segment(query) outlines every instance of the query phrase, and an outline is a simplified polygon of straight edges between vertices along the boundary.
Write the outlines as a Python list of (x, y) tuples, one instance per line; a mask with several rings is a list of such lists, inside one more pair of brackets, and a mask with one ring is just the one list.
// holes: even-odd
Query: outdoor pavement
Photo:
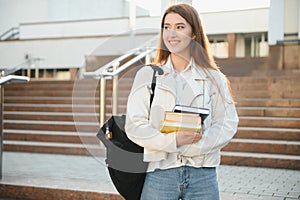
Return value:
[[(3, 176), (0, 184), (33, 186), (54, 188), (69, 189), (83, 191), (110, 193), (117, 193), (113, 186), (108, 175), (104, 162), (104, 158), (88, 156), (59, 155), (55, 154), (22, 153), (15, 152), (3, 152)], [(300, 171), (293, 170), (262, 168), (248, 167), (221, 165), (218, 169), (218, 176), (221, 195), (221, 200), (256, 200), (260, 199), (267, 200), (291, 200), (300, 199)]]

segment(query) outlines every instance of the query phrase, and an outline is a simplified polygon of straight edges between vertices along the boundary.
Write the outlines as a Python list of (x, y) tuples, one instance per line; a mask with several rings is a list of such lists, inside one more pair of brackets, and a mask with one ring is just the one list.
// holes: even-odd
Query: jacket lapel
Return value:
[(194, 99), (199, 96), (202, 95), (204, 95), (204, 91), (205, 83), (203, 83), (207, 80), (206, 76), (202, 70), (202, 69), (195, 67), (197, 66), (192, 66), (191, 71), (192, 78), (186, 78), (187, 84), (183, 93), (182, 102), (183, 103), (186, 105), (191, 105)]

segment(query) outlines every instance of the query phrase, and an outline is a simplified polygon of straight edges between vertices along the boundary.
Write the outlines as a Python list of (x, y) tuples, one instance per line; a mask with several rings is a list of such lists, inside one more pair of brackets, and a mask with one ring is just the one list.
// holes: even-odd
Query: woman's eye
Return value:
[(179, 29), (184, 29), (184, 26), (177, 26), (177, 29), (181, 30)]
[(165, 31), (166, 30), (169, 30), (169, 27), (168, 26), (164, 26)]

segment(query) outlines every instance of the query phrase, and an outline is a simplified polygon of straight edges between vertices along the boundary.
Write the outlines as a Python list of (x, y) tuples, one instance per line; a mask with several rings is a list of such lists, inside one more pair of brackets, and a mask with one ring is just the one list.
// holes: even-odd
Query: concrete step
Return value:
[(258, 116), (263, 117), (261, 116), (270, 117), (294, 117), (299, 118), (300, 116), (300, 108), (273, 107), (237, 107), (238, 115), (241, 116)]
[(63, 189), (60, 187), (47, 187), (44, 182), (42, 186), (34, 185), (28, 185), (28, 182), (27, 185), (7, 184), (0, 184), (0, 197), (3, 197), (3, 200), (26, 200), (33, 199), (56, 200), (60, 199), (63, 200), (82, 200), (86, 199), (90, 200), (95, 199), (102, 200), (100, 199), (107, 200), (124, 200), (120, 195), (116, 194), (89, 191), (85, 189), (76, 190), (72, 189)]
[(241, 107), (282, 107), (295, 108), (299, 108), (300, 106), (300, 99), (289, 99), (275, 98), (269, 99), (271, 98), (256, 98), (253, 97), (249, 98), (237, 98), (233, 99), (236, 101), (236, 106)]
[(48, 142), (44, 142), (22, 141), (12, 141), (6, 140), (3, 142), (4, 150), (5, 151), (9, 151), (30, 152), (41, 153), (60, 154), (81, 155), (105, 156), (105, 149), (99, 144), (100, 145), (92, 144), (80, 144), (68, 143)]
[(292, 128), (299, 129), (300, 127), (300, 118), (296, 118), (278, 117), (256, 117), (240, 116), (239, 119), (239, 126), (246, 127), (264, 127), (283, 128)]
[(275, 154), (252, 153), (244, 152), (232, 152), (222, 151), (221, 154), (222, 155), (221, 164), (229, 165), (246, 166), (256, 166), (272, 168), (282, 168), (287, 169), (300, 170), (300, 156), (289, 155)]
[[(27, 90), (42, 91), (47, 90), (51, 91), (64, 90), (77, 90), (81, 91), (88, 90), (99, 91), (99, 82), (100, 81), (96, 80), (95, 81), (91, 81), (87, 82), (86, 81), (82, 82), (82, 81), (59, 83), (54, 83), (56, 82), (46, 84), (43, 82), (32, 83), (30, 82), (26, 84), (17, 84), (9, 85), (5, 86), (5, 90), (8, 91), (22, 91)], [(130, 89), (132, 85), (133, 80), (124, 80), (122, 79), (119, 83), (118, 88), (121, 89)], [(106, 84), (107, 90), (111, 90), (113, 85), (111, 81), (106, 82)]]
[[(98, 105), (99, 103), (99, 97), (24, 97), (20, 98), (17, 96), (5, 96), (4, 99), (4, 103), (8, 105), (11, 104), (87, 104), (89, 105), (94, 104)], [(127, 97), (118, 97), (118, 103), (122, 105), (126, 105), (127, 101)], [(106, 100), (106, 104), (112, 105), (112, 100), (111, 96), (107, 96)]]
[(97, 105), (85, 105), (83, 104), (79, 105), (65, 104), (4, 104), (4, 111), (25, 112), (74, 112), (91, 112), (89, 113), (99, 112), (99, 106)]
[(239, 152), (263, 153), (278, 154), (296, 155), (300, 155), (300, 142), (298, 141), (286, 141), (272, 140), (250, 139), (239, 139), (235, 138), (231, 140), (231, 141), (227, 146), (222, 149), (222, 151)]
[(277, 77), (259, 76), (261, 77), (255, 76), (257, 77), (249, 76), (244, 76), (242, 77), (229, 77), (231, 84), (254, 84), (258, 83), (263, 84), (274, 84), (278, 83), (283, 84), (292, 84), (299, 85), (299, 76), (281, 76)]
[(298, 76), (299, 78), (300, 74), (300, 70), (298, 69), (288, 69), (283, 70), (277, 69), (254, 69), (251, 74), (254, 76), (259, 76), (276, 77), (281, 77), (286, 76), (291, 77)]
[[(57, 113), (57, 115), (62, 115), (66, 113), (73, 113), (73, 117), (79, 115), (79, 113), (93, 113), (91, 114), (99, 113), (99, 105), (91, 104), (89, 105), (85, 104), (78, 105), (58, 104), (47, 104), (49, 105), (43, 104), (4, 104), (4, 112), (8, 114), (11, 113), (17, 114), (16, 113), (19, 112), (18, 114), (27, 113), (34, 113), (38, 114), (47, 112), (50, 115), (54, 115), (50, 113)], [(126, 106), (118, 104), (118, 113), (125, 113), (126, 111)], [(108, 104), (105, 109), (108, 114), (111, 113), (112, 109), (112, 105)]]
[[(31, 130), (50, 130), (57, 131), (55, 130), (68, 131), (74, 131), (78, 128), (86, 130), (89, 132), (95, 130), (95, 127), (99, 127), (99, 121), (96, 114), (81, 114), (65, 115), (65, 113), (58, 115), (60, 113), (55, 113), (52, 115), (28, 115), (19, 113), (14, 115), (4, 115), (9, 117), (3, 121), (4, 125), (4, 129), (23, 129), (25, 128)], [(252, 127), (275, 128), (281, 128), (300, 129), (300, 118), (292, 118), (270, 117), (246, 117), (240, 116), (239, 127)]]
[(78, 132), (56, 131), (51, 131), (29, 130), (21, 130), (11, 129), (7, 129), (5, 130), (4, 131), (4, 140), (24, 141), (43, 142), (49, 142), (68, 143), (89, 144), (101, 144), (99, 140), (96, 136), (96, 133), (85, 132)]
[(82, 113), (62, 112), (26, 112), (10, 111), (6, 111), (2, 114), (4, 114), (4, 118), (8, 120), (27, 120), (56, 121), (71, 121), (73, 122), (75, 120), (80, 122), (84, 122), (99, 121), (99, 114), (97, 113)]
[[(72, 97), (73, 95), (73, 91), (71, 90), (53, 90), (55, 91), (47, 90), (39, 90), (35, 91), (31, 89), (27, 90), (29, 91), (23, 92), (18, 92), (11, 90), (5, 90), (5, 96), (20, 96), (22, 97), (27, 96), (31, 97), (36, 96), (53, 97)], [(92, 91), (85, 91), (83, 95), (87, 96), (88, 95), (93, 94), (94, 91), (90, 90)], [(97, 94), (99, 94), (98, 92)]]
[[(83, 104), (68, 104), (70, 100), (61, 104), (54, 102), (47, 104), (45, 99), (45, 101), (37, 103), (4, 103), (5, 108), (4, 109), (6, 114), (18, 114), (15, 112), (21, 112), (20, 114), (27, 112), (33, 112), (32, 114), (43, 114), (41, 113), (34, 113), (37, 112), (55, 112), (59, 113), (64, 112), (69, 112), (69, 116), (73, 112), (78, 111), (87, 113), (88, 111), (92, 111), (93, 107), (97, 113), (99, 108), (98, 102), (91, 102), (87, 104), (89, 102), (82, 102)], [(276, 107), (239, 107), (238, 105), (237, 109), (239, 116), (260, 116), (281, 117), (300, 117), (300, 108)], [(123, 113), (126, 109), (126, 100), (121, 98), (118, 104), (118, 109)], [(106, 109), (111, 110), (112, 102), (107, 101)]]
[(295, 91), (299, 92), (300, 90), (300, 84), (294, 85), (290, 84), (276, 83), (250, 83), (252, 84), (246, 83), (238, 83), (240, 84), (234, 83), (236, 84), (231, 84), (231, 87), (233, 91), (275, 91), (273, 92), (280, 91)]
[(46, 130), (53, 131), (60, 131), (79, 132), (77, 131), (84, 132), (90, 132), (97, 133), (99, 129), (100, 125), (97, 121), (91, 122), (78, 122), (58, 121), (44, 121), (38, 120), (40, 121), (34, 120), (4, 120), (4, 130), (8, 129), (27, 130), (39, 130), (48, 131)]
[(282, 128), (273, 128), (253, 127), (243, 127), (239, 126), (236, 135), (234, 136), (235, 138), (248, 139), (257, 139), (274, 140), (293, 141), (300, 141), (300, 129)]
[[(78, 117), (83, 114), (82, 119), (85, 122), (84, 117), (93, 116), (98, 116), (99, 110), (98, 104), (89, 104), (91, 105), (83, 104), (79, 105), (63, 104), (21, 104), (7, 103), (5, 105), (4, 112), (5, 118), (10, 119), (48, 119), (50, 120), (56, 116), (61, 119), (65, 114), (67, 121), (72, 120), (72, 116), (75, 115)], [(300, 118), (300, 108), (294, 108), (256, 107), (237, 107), (237, 110), (240, 117), (251, 117), (276, 117), (281, 118), (285, 117), (292, 118)], [(118, 105), (118, 113), (126, 113), (126, 105), (120, 102)], [(111, 113), (112, 108), (111, 103), (106, 105), (106, 112)], [(48, 117), (44, 115), (49, 115), (49, 119)]]
[(99, 97), (91, 98), (89, 98), (79, 97), (75, 99), (71, 97), (24, 97), (20, 98), (16, 96), (4, 96), (4, 103), (8, 105), (11, 104), (73, 104), (71, 103), (75, 100), (77, 102), (82, 102), (79, 104), (87, 104), (92, 102), (96, 104), (100, 103), (99, 102)]
[[(37, 97), (41, 96), (46, 97), (76, 97), (74, 98), (81, 97), (88, 97), (92, 98), (99, 97), (99, 91), (89, 90), (83, 90), (74, 92), (71, 90), (53, 90), (55, 91), (47, 90), (39, 90), (37, 91), (31, 90), (24, 92), (18, 92), (11, 90), (7, 90), (9, 91), (5, 91), (5, 96), (9, 96), (9, 97), (13, 96), (26, 97)], [(122, 97), (126, 97), (128, 96), (130, 91), (128, 90), (119, 90), (118, 95)], [(112, 92), (108, 90), (106, 93), (109, 96), (111, 96)]]
[(274, 98), (291, 99), (300, 99), (300, 93), (297, 91), (287, 91), (289, 90), (281, 91), (263, 91), (259, 90), (261, 91), (233, 91), (234, 96), (237, 98), (267, 98), (271, 99)]

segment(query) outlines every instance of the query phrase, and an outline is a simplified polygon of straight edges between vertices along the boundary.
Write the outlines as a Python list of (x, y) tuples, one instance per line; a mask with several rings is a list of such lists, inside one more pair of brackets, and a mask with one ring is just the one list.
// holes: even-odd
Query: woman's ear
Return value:
[(194, 34), (193, 33), (192, 39), (196, 39), (196, 35)]

